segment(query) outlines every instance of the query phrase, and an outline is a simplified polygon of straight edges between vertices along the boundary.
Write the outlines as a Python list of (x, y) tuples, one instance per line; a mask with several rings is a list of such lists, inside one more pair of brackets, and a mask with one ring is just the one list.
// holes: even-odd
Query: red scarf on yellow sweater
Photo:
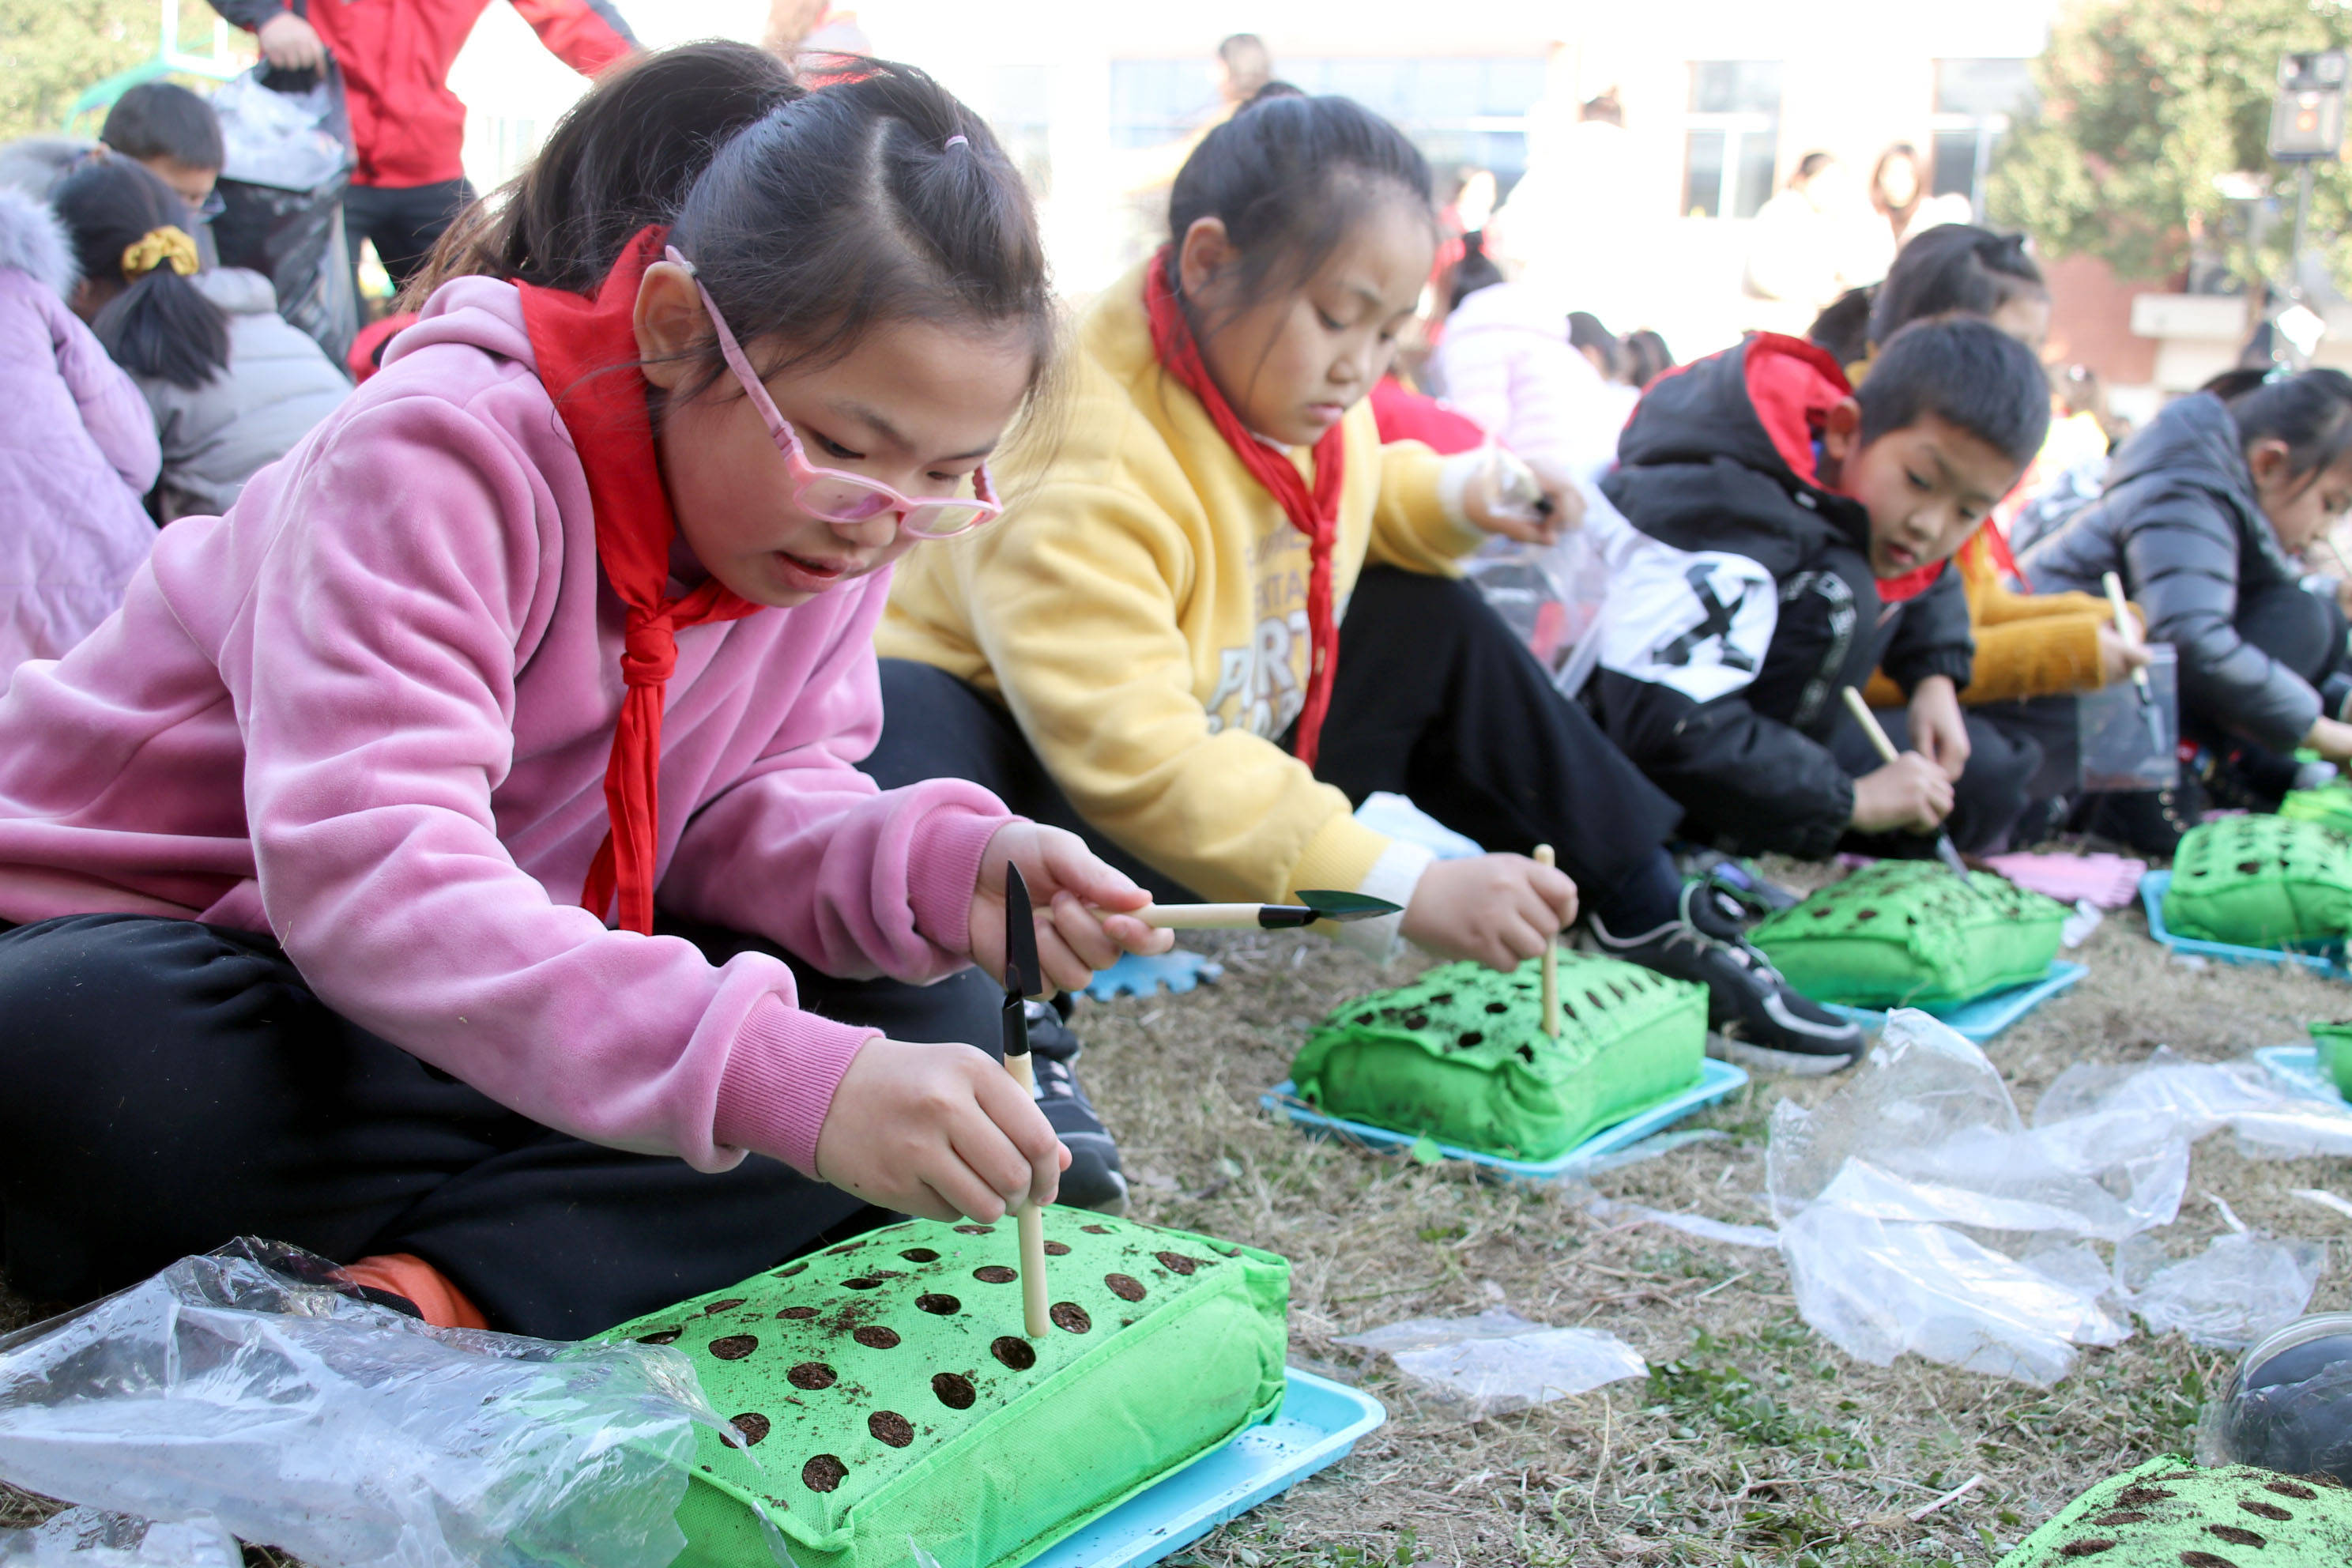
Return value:
[(619, 257), (593, 299), (525, 283), (518, 285), (539, 378), (553, 397), (584, 468), (593, 510), (597, 554), (605, 580), (627, 607), (622, 669), (626, 688), (604, 781), (610, 827), (587, 876), (581, 903), (603, 919), (617, 900), (620, 927), (649, 935), (652, 930), (664, 689), (676, 663), (677, 629), (741, 617), (760, 608), (709, 579), (679, 597), (667, 595), (675, 524), (656, 459), (633, 321), (639, 284), (646, 268), (662, 256), (667, 230), (655, 226), (638, 233)]
[(1309, 542), (1310, 565), (1307, 607), (1311, 650), (1307, 692), (1297, 723), (1295, 754), (1311, 768), (1315, 763), (1336, 672), (1337, 644), (1332, 561), (1345, 466), (1342, 426), (1335, 424), (1311, 447), (1314, 477), (1311, 490), (1289, 458), (1248, 431), (1208, 373), (1180, 299), (1167, 279), (1173, 262), (1172, 248), (1163, 247), (1146, 270), (1145, 297), (1155, 353), (1160, 364), (1198, 398), (1235, 456), (1274, 497), (1290, 522)]

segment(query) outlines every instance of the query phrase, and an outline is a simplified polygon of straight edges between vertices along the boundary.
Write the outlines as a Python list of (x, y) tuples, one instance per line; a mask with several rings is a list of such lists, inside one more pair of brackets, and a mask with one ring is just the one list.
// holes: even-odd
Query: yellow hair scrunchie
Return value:
[(196, 244), (187, 233), (175, 226), (163, 226), (151, 230), (123, 251), (122, 270), (126, 280), (135, 280), (160, 266), (167, 264), (183, 278), (195, 274), (200, 268)]

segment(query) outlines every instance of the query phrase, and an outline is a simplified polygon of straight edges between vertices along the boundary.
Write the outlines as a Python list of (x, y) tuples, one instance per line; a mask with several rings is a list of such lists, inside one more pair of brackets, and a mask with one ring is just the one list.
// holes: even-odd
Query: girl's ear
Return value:
[(686, 268), (667, 260), (652, 264), (643, 276), (634, 309), (633, 322), (643, 374), (650, 384), (667, 391), (683, 384), (692, 370), (692, 350), (710, 332), (708, 317), (693, 277)]
[(2246, 448), (2245, 457), (2250, 472), (2259, 490), (2273, 488), (2291, 476), (2292, 451), (2286, 443), (2274, 437), (2261, 437)]
[(1183, 296), (1195, 301), (1214, 291), (1214, 280), (1238, 259), (1239, 252), (1232, 244), (1222, 218), (1205, 216), (1193, 221), (1182, 237), (1178, 250), (1178, 281)]

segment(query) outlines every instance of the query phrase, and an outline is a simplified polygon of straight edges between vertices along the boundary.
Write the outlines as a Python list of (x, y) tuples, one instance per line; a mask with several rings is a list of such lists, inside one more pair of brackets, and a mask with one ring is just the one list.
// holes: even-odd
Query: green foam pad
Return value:
[(2341, 1568), (2352, 1560), (2352, 1492), (2324, 1478), (2290, 1478), (2246, 1465), (2200, 1469), (2179, 1458), (2163, 1457), (2102, 1482), (2083, 1494), (2003, 1558), (1998, 1568), (2065, 1568), (2086, 1561), (2125, 1568), (2183, 1565), (2187, 1568)]
[(2352, 1100), (2352, 1020), (2315, 1021), (2307, 1025), (2307, 1032), (2314, 1042), (2316, 1065), (2323, 1074), (2329, 1076), (2346, 1099)]
[(2339, 939), (2352, 929), (2352, 838), (2317, 822), (2265, 815), (2244, 815), (2200, 825), (2182, 837), (2163, 905), (2163, 922), (2173, 934), (2244, 946), (2273, 949)]
[(886, 1227), (729, 1288), (616, 1327), (599, 1338), (672, 1344), (688, 1356), (709, 1400), (740, 1440), (701, 1430), (687, 1496), (676, 1515), (689, 1542), (675, 1568), (774, 1568), (767, 1530), (781, 1531), (801, 1568), (904, 1568), (914, 1545), (956, 1568), (1011, 1568), (1278, 1411), (1285, 1388), (1288, 1263), (1270, 1253), (1070, 1209), (1048, 1208), (1045, 1225), (1055, 1331), (1035, 1342), (1024, 1336), (1016, 1226), (914, 1222)]
[(2068, 910), (2054, 900), (2027, 891), (1991, 873), (1973, 872), (1964, 880), (1937, 861), (1884, 860), (1861, 868), (1753, 927), (1749, 937), (1799, 992), (1817, 1001), (1870, 1008), (1955, 1004), (2043, 977), (2058, 951)]
[(2290, 791), (2283, 799), (2278, 815), (2285, 818), (2320, 823), (2344, 833), (2352, 834), (2352, 783), (2339, 780), (2319, 789)]
[(1519, 1161), (1543, 1161), (1565, 1153), (1593, 1133), (1687, 1090), (1702, 1072), (1707, 1011), (1705, 988), (1607, 957), (1564, 952), (1558, 958), (1562, 1031), (1558, 1042), (1548, 1037), (1541, 1016), (1539, 959), (1505, 974), (1465, 961), (1434, 968), (1412, 985), (1367, 996), (1334, 1010), (1311, 1034), (1294, 1060), (1292, 1079), (1301, 1099), (1331, 1115)]

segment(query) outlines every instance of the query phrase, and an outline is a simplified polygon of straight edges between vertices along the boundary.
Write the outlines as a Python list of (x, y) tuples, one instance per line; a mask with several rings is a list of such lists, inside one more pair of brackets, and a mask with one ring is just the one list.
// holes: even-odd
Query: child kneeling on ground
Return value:
[[(1492, 531), (1539, 542), (1571, 520), (1575, 491), (1553, 479), (1551, 517), (1515, 516), (1496, 493), (1483, 453), (1442, 459), (1415, 442), (1381, 446), (1368, 401), (1429, 276), (1437, 239), (1426, 163), (1396, 128), (1347, 99), (1291, 96), (1256, 101), (1204, 137), (1174, 183), (1170, 244), (1100, 297), (1081, 326), (1070, 421), (1051, 462), (1007, 475), (1016, 503), (999, 529), (908, 563), (880, 633), (887, 724), (869, 764), (887, 784), (944, 775), (979, 780), (1041, 819), (1067, 824), (1132, 857), (1158, 888), (1222, 900), (1273, 900), (1314, 888), (1360, 890), (1402, 905), (1402, 918), (1346, 928), (1383, 952), (1402, 935), (1435, 952), (1508, 969), (1541, 952), (1584, 905), (1612, 952), (1706, 986), (1717, 1035), (1761, 1064), (1822, 1072), (1859, 1058), (1860, 1031), (1788, 989), (1698, 884), (1685, 887), (1663, 845), (1680, 813), (1598, 731), (1454, 566)], [(1445, 861), (1358, 822), (1351, 807), (1376, 791), (1395, 791), (1495, 854)], [(1557, 871), (1528, 858), (1547, 842), (1558, 850)]]
[[(987, 791), (950, 780), (884, 794), (854, 767), (880, 726), (871, 635), (894, 561), (916, 542), (989, 521), (984, 458), (1045, 374), (1053, 307), (1028, 195), (983, 122), (920, 73), (877, 62), (805, 96), (781, 64), (747, 47), (707, 45), (646, 58), (593, 89), (514, 195), (522, 226), (555, 223), (571, 245), (533, 244), (511, 272), (448, 281), (368, 385), (222, 516), (174, 524), (114, 616), (67, 659), (22, 668), (0, 707), (0, 1202), (10, 1283), (35, 1300), (82, 1300), (247, 1232), (302, 1245), (443, 1321), (572, 1339), (765, 1268), (883, 1208), (948, 1220), (1053, 1198), (1066, 1155), (1034, 1101), (971, 1040), (995, 1041), (1003, 955), (1004, 869), (1016, 864), (1039, 900), (1042, 963), (1055, 984), (1166, 939), (1126, 915), (1145, 895), (1066, 835), (1017, 820)], [(817, 480), (796, 433), (855, 472)], [(818, 431), (855, 434), (870, 454), (845, 459)]]
[[(1859, 393), (1824, 350), (1768, 332), (1659, 381), (1636, 408), (1603, 489), (1643, 536), (1616, 572), (1600, 626), (1600, 663), (1586, 697), (1613, 739), (1689, 813), (1689, 831), (1740, 849), (1824, 858), (1849, 834), (1927, 833), (1947, 825), (1963, 850), (1990, 844), (2023, 809), (2023, 777), (1971, 771), (1958, 695), (1972, 667), (1967, 605), (1956, 571), (1920, 572), (1946, 562), (2015, 482), (2042, 443), (2049, 417), (2046, 381), (2033, 353), (1984, 320), (1952, 318), (1912, 324), (1883, 345)], [(1841, 695), (1881, 667), (1906, 690), (1913, 749), (1883, 764), (1853, 721)]]

